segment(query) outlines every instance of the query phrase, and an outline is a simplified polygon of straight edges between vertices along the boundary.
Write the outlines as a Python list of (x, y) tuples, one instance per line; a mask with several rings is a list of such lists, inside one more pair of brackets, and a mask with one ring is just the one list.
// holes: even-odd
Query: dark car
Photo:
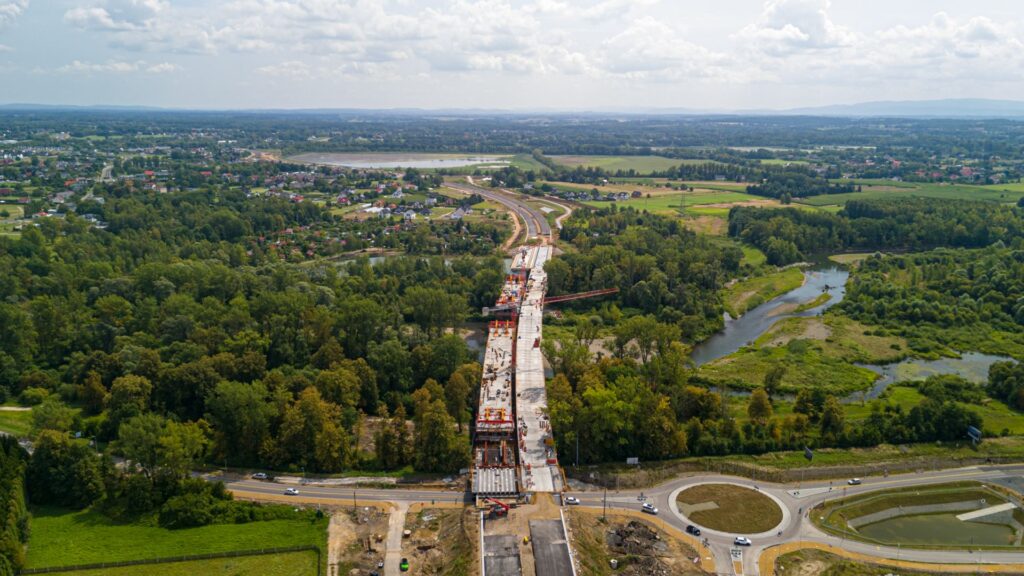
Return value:
[(687, 525), (685, 531), (690, 534), (696, 536), (700, 536), (701, 534), (701, 530), (695, 526), (693, 525)]

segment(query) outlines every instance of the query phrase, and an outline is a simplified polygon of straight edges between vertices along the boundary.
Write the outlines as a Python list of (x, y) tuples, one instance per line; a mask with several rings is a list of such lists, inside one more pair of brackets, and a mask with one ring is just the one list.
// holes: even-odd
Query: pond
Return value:
[(507, 158), (488, 156), (468, 156), (432, 157), (428, 154), (362, 153), (309, 153), (295, 157), (294, 160), (311, 163), (360, 169), (392, 169), (405, 168), (428, 169), (458, 168), (471, 166), (484, 165), (504, 166), (509, 164)]
[(860, 527), (857, 532), (871, 539), (892, 544), (965, 546), (978, 545), (1001, 546), (1013, 545), (1015, 541), (1014, 531), (1010, 526), (975, 522), (964, 522), (957, 519), (954, 513), (933, 514), (897, 517)]
[[(908, 380), (922, 380), (938, 374), (956, 374), (977, 384), (983, 384), (988, 381), (988, 368), (997, 362), (1018, 362), (1008, 356), (998, 356), (976, 352), (963, 353), (960, 358), (941, 358), (937, 360), (921, 360), (912, 358), (893, 364), (857, 364), (861, 367), (878, 373), (880, 377), (866, 394), (867, 399), (876, 398), (891, 384)], [(861, 400), (861, 393), (855, 395), (857, 400)]]
[[(930, 376), (944, 374), (957, 374), (968, 380), (977, 384), (983, 384), (987, 382), (989, 367), (995, 362), (1016, 360), (1010, 357), (971, 352), (965, 352), (958, 358), (942, 358), (935, 360), (907, 359), (897, 363), (883, 365), (857, 364), (881, 375), (866, 395), (868, 399), (878, 397), (887, 387), (895, 382), (926, 379)], [(861, 400), (861, 393), (856, 393), (856, 399)]]
[[(733, 319), (727, 316), (724, 329), (693, 348), (691, 356), (697, 367), (733, 353), (754, 341), (764, 333), (776, 322), (785, 318), (815, 316), (842, 300), (845, 294), (845, 285), (849, 277), (849, 272), (834, 265), (823, 265), (817, 268), (805, 271), (803, 285), (754, 308), (739, 318)], [(783, 312), (780, 308), (784, 307), (791, 308), (813, 300), (826, 290), (831, 293), (831, 298), (819, 306), (799, 312)]]

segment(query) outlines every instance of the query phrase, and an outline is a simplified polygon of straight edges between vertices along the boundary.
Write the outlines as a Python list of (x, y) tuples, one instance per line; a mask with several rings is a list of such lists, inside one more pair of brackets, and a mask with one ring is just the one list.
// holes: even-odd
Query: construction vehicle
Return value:
[(510, 506), (498, 500), (489, 497), (485, 497), (484, 500), (495, 504), (491, 509), (491, 515), (495, 517), (506, 517), (510, 508)]

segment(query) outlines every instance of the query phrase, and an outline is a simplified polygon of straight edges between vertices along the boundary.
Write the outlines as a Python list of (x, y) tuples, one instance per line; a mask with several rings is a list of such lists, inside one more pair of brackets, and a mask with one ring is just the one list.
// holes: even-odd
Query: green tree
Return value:
[(47, 504), (80, 509), (91, 505), (102, 497), (104, 486), (99, 457), (82, 441), (71, 440), (66, 434), (52, 430), (45, 430), (37, 436), (26, 477), (30, 500), (36, 504)]
[(845, 428), (845, 415), (837, 397), (829, 396), (825, 399), (820, 418), (820, 430), (823, 437), (834, 441), (843, 435)]
[(32, 426), (34, 431), (50, 430), (62, 432), (67, 432), (71, 430), (74, 424), (75, 418), (75, 411), (67, 406), (57, 396), (49, 396), (39, 405), (32, 410)]
[(437, 398), (429, 402), (423, 410), (422, 414), (418, 414), (414, 440), (416, 469), (425, 472), (454, 473), (469, 463), (469, 446), (464, 437), (456, 433), (454, 419), (448, 414), (443, 401)]
[(777, 393), (787, 369), (785, 366), (777, 365), (769, 369), (764, 376), (763, 387), (770, 398)]
[(748, 402), (747, 412), (750, 419), (756, 424), (760, 426), (765, 426), (772, 419), (773, 411), (770, 400), (767, 393), (764, 388), (758, 388), (752, 393)]
[(262, 383), (245, 384), (227, 381), (223, 381), (217, 385), (207, 403), (207, 417), (214, 429), (215, 452), (219, 460), (233, 461), (237, 464), (252, 465), (258, 463), (261, 448), (268, 438), (271, 419), (277, 414), (274, 406), (268, 402), (269, 394)]
[(341, 471), (351, 464), (351, 447), (348, 435), (341, 425), (341, 410), (338, 406), (323, 399), (315, 386), (302, 391), (297, 399), (285, 409), (277, 438), (271, 445), (270, 452), (271, 461), (276, 465), (283, 466), (290, 464), (302, 466), (308, 470), (332, 473)]
[(116, 447), (130, 463), (139, 467), (148, 478), (153, 478), (158, 471), (161, 460), (161, 440), (168, 422), (166, 418), (153, 413), (145, 413), (131, 418), (123, 422), (119, 427)]

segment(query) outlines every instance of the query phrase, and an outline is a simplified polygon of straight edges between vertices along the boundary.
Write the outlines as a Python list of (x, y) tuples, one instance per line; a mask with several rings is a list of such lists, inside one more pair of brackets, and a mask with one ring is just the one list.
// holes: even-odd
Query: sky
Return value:
[(1015, 0), (550, 0), (0, 0), (0, 102), (89, 105), (140, 105), (185, 108), (465, 108), (523, 110), (646, 110), (664, 108), (708, 110), (778, 109), (869, 101), (951, 98), (1024, 99), (1024, 11)]

